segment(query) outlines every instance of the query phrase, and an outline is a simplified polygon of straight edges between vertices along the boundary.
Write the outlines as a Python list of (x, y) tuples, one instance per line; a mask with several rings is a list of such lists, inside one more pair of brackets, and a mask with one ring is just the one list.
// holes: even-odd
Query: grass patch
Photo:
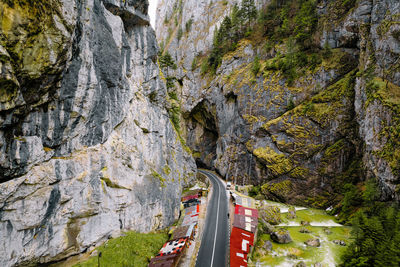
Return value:
[[(287, 244), (278, 244), (272, 241), (269, 235), (263, 233), (260, 237), (261, 243), (268, 240), (272, 242), (272, 249), (273, 253), (263, 256), (256, 252), (256, 260), (261, 262), (267, 266), (279, 266), (285, 263), (289, 263), (294, 260), (298, 261), (302, 260), (308, 263), (324, 262), (328, 249), (330, 251), (336, 264), (340, 263), (340, 259), (346, 248), (346, 247), (334, 244), (332, 241), (336, 239), (343, 240), (347, 243), (349, 243), (351, 227), (333, 227), (329, 228), (332, 232), (329, 236), (323, 231), (325, 227), (306, 227), (311, 230), (311, 233), (300, 233), (299, 230), (303, 227), (295, 227), (285, 227), (289, 232), (294, 242)], [(321, 241), (321, 247), (313, 247), (305, 246), (304, 242), (312, 238), (319, 238)]]
[(325, 211), (316, 209), (305, 209), (307, 210), (302, 210), (296, 211), (297, 218), (293, 220), (300, 223), (301, 221), (316, 222), (332, 221), (336, 221), (333, 216), (328, 215)]
[[(353, 240), (351, 236), (352, 227), (342, 226), (338, 227), (312, 226), (305, 226), (311, 233), (301, 233), (302, 226), (285, 226), (280, 227), (288, 230), (293, 242), (286, 244), (279, 244), (272, 241), (269, 234), (261, 233), (257, 239), (255, 252), (252, 260), (259, 263), (263, 266), (293, 266), (300, 261), (304, 261), (309, 267), (318, 262), (322, 263), (323, 266), (338, 266), (341, 262), (341, 258), (347, 247)], [(336, 221), (335, 217), (327, 214), (325, 210), (314, 209), (296, 210), (297, 219), (287, 219), (284, 212), (282, 217), (285, 223), (296, 222), (300, 224), (301, 221), (308, 221), (312, 223), (321, 222)], [(305, 246), (304, 241), (317, 238), (321, 241), (321, 247), (315, 247)], [(272, 244), (272, 252), (268, 253), (261, 248), (268, 239)], [(267, 201), (268, 204), (280, 207), (282, 209), (286, 209), (288, 206), (280, 202)], [(347, 246), (341, 246), (333, 243), (332, 240), (344, 240)]]
[[(165, 232), (142, 234), (144, 233), (130, 232), (126, 232), (124, 236), (110, 240), (96, 250), (102, 253), (102, 257), (100, 259), (100, 266), (111, 266), (116, 267), (121, 266), (127, 266), (142, 267), (148, 266), (151, 258), (156, 255), (163, 245), (168, 239), (168, 234)], [(98, 266), (98, 257), (93, 257), (86, 261), (73, 266), (76, 267), (87, 267)]]

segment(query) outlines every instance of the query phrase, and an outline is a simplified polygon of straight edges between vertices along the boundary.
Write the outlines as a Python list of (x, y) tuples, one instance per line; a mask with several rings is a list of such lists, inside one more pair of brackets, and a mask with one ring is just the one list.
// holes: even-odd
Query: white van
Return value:
[(231, 187), (231, 182), (227, 182), (226, 184), (226, 188), (228, 191)]

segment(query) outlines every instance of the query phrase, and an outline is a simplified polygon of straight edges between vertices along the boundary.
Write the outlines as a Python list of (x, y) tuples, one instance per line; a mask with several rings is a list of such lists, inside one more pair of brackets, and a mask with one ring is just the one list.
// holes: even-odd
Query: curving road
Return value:
[(203, 233), (202, 240), (196, 263), (196, 267), (220, 267), (227, 266), (227, 259), (229, 240), (229, 230), (227, 213), (228, 215), (228, 202), (225, 185), (223, 184), (215, 174), (205, 170), (199, 170), (199, 172), (207, 176), (212, 183), (213, 187), (213, 193), (207, 208), (207, 215), (205, 223), (205, 228)]

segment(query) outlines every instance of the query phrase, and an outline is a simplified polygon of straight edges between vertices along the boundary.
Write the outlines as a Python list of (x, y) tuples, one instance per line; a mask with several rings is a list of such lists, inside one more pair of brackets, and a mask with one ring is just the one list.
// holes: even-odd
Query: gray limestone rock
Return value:
[(268, 240), (264, 242), (263, 247), (264, 250), (270, 252), (268, 251), (272, 251), (272, 243)]
[(271, 233), (270, 236), (273, 241), (278, 243), (281, 244), (285, 244), (289, 243), (293, 241), (290, 235), (288, 230), (282, 229), (277, 229), (276, 231)]
[(346, 246), (346, 242), (342, 240), (333, 240), (332, 242), (337, 245), (344, 246)]
[[(370, 0), (354, 1), (354, 5), (344, 9), (341, 1), (319, 1), (317, 8), (319, 19), (317, 30), (313, 37), (315, 43), (322, 51), (326, 43), (333, 51), (332, 58), (311, 73), (304, 75), (291, 86), (287, 86), (287, 79), (278, 72), (266, 70), (256, 77), (249, 71), (256, 54), (264, 63), (279, 53), (287, 53), (279, 45), (268, 52), (248, 40), (239, 41), (236, 51), (224, 57), (215, 75), (202, 76), (200, 64), (193, 59), (202, 59), (210, 49), (214, 31), (220, 24), (224, 16), (229, 13), (235, 1), (182, 1), (182, 6), (174, 6), (175, 0), (159, 0), (156, 28), (158, 43), (173, 56), (178, 68), (170, 74), (180, 81), (176, 91), (181, 100), (182, 119), (187, 143), (192, 149), (199, 165), (217, 169), (224, 177), (236, 179), (245, 184), (269, 184), (263, 188), (263, 194), (270, 199), (298, 204), (319, 206), (321, 202), (312, 196), (334, 195), (335, 179), (339, 173), (344, 174), (350, 164), (357, 162), (365, 166), (367, 176), (378, 180), (383, 199), (397, 199), (396, 184), (399, 178), (399, 170), (394, 169), (396, 159), (379, 156), (387, 141), (378, 134), (384, 127), (396, 126), (396, 112), (378, 97), (371, 101), (367, 99), (371, 83), (364, 74), (373, 69), (372, 75), (399, 86), (400, 77), (398, 57), (400, 47), (398, 18), (400, 3), (394, 0)], [(331, 89), (348, 82), (346, 75), (352, 76), (346, 93), (340, 92), (341, 99), (327, 97)], [(330, 202), (335, 201), (333, 197), (326, 197), (324, 204), (328, 206)], [(192, 21), (190, 32), (185, 32), (185, 24)], [(179, 41), (177, 34), (179, 26), (184, 31)], [(256, 1), (259, 7), (266, 2)], [(265, 157), (272, 153), (275, 157)], [(285, 167), (279, 165), (283, 160)], [(296, 108), (289, 110), (290, 105)], [(318, 111), (327, 112), (321, 115)], [(283, 182), (286, 186), (281, 188)]]
[(304, 242), (307, 246), (318, 247), (320, 246), (320, 241), (317, 237), (317, 239), (310, 239)]
[[(41, 264), (62, 259), (79, 253), (127, 230), (146, 232), (162, 228), (171, 224), (178, 217), (181, 189), (195, 177), (196, 168), (193, 158), (183, 148), (166, 110), (166, 86), (159, 76), (159, 69), (156, 63), (158, 49), (153, 29), (149, 25), (147, 13), (148, 2), (144, 0), (114, 1), (89, 0), (85, 1), (58, 1), (53, 14), (42, 17), (43, 23), (49, 23), (52, 34), (43, 45), (40, 35), (48, 35), (46, 26), (36, 37), (22, 35), (21, 38), (38, 38), (31, 41), (39, 44), (46, 58), (33, 64), (28, 55), (18, 69), (9, 65), (10, 57), (16, 56), (6, 51), (14, 48), (6, 45), (0, 46), (0, 80), (7, 82), (14, 91), (6, 99), (0, 98), (0, 228), (0, 266), (9, 266), (20, 264)], [(33, 19), (29, 13), (19, 21)], [(7, 33), (11, 36), (16, 28)], [(43, 2), (44, 10), (49, 7)]]
[(292, 266), (296, 267), (306, 267), (307, 266), (304, 261), (301, 261), (296, 264)]

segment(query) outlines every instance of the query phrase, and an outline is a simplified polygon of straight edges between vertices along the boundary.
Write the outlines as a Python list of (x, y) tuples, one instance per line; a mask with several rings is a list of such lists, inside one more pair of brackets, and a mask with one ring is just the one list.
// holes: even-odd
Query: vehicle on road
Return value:
[(226, 187), (227, 191), (228, 190), (230, 189), (232, 185), (231, 186), (231, 182), (227, 182)]

